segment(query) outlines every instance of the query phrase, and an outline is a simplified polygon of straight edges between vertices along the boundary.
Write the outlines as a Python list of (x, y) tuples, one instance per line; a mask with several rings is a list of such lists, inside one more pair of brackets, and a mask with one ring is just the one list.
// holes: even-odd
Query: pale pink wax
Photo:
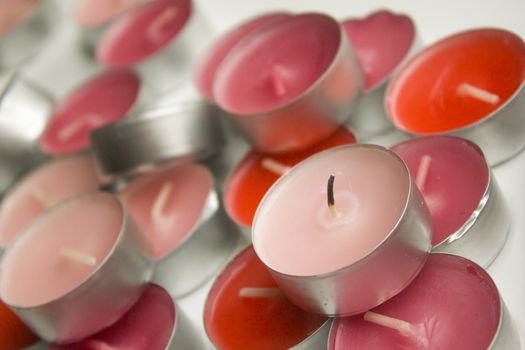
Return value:
[(60, 155), (79, 151), (89, 147), (89, 134), (91, 130), (121, 119), (125, 117), (135, 103), (140, 89), (140, 78), (131, 71), (110, 71), (93, 78), (76, 89), (72, 93), (57, 104), (50, 121), (40, 140), (40, 146), (47, 154)]
[(136, 222), (149, 243), (152, 250), (152, 254), (155, 259), (159, 259), (174, 250), (188, 238), (202, 215), (208, 196), (213, 188), (213, 177), (207, 169), (201, 165), (191, 164), (178, 166), (153, 173), (143, 175), (131, 182), (122, 192), (120, 196), (124, 204)]
[(365, 321), (362, 315), (336, 319), (331, 331), (328, 350), (404, 349), (408, 350), (425, 349), (429, 350), (456, 349), (483, 350), (488, 348), (498, 329), (501, 309), (501, 304), (496, 286), (485, 271), (474, 263), (461, 257), (444, 254), (430, 254), (427, 262), (419, 274), (404, 291), (371, 311), (392, 317), (408, 322), (415, 326), (415, 335), (410, 337), (404, 336), (397, 331)]
[(17, 184), (5, 197), (0, 208), (0, 248), (4, 248), (39, 215), (53, 206), (65, 200), (97, 189), (99, 185), (94, 160), (88, 156), (74, 156), (50, 161), (28, 175)]
[(384, 82), (408, 54), (413, 44), (415, 37), (415, 26), (410, 17), (403, 15), (398, 15), (386, 10), (383, 10), (372, 13), (368, 17), (361, 19), (349, 19), (341, 22), (349, 39), (356, 51), (364, 72), (365, 81), (364, 86), (365, 92), (369, 92)]
[(0, 38), (9, 32), (14, 29), (19, 25), (26, 20), (32, 15), (39, 4), (40, 0), (2, 0), (0, 3)]
[[(308, 276), (328, 273), (349, 266), (372, 252), (389, 234), (401, 217), (408, 202), (410, 181), (408, 172), (402, 161), (392, 153), (380, 147), (356, 145), (358, 146), (343, 146), (316, 154), (297, 165), (274, 185), (266, 195), (259, 206), (254, 220), (253, 233), (253, 245), (260, 259), (272, 269), (281, 273), (296, 276)], [(339, 213), (339, 217), (333, 218), (327, 204), (327, 182), (331, 174), (335, 176), (334, 189), (335, 205)]]
[[(117, 241), (123, 221), (123, 212), (120, 203), (112, 196), (101, 192), (66, 202), (43, 216), (32, 225), (9, 246), (4, 255), (0, 267), (0, 297), (5, 303), (19, 307), (35, 307), (56, 300), (78, 287), (92, 275), (104, 261)], [(94, 264), (88, 264), (72, 259), (62, 253), (64, 249), (73, 250), (96, 259)]]
[(160, 51), (176, 38), (177, 34), (181, 32), (191, 15), (192, 9), (191, 0), (151, 0), (141, 6), (135, 8), (119, 18), (106, 30), (97, 46), (96, 55), (99, 62), (107, 67), (116, 68), (122, 68), (131, 66), (145, 60)]
[(255, 114), (271, 111), (289, 103), (311, 88), (323, 75), (331, 65), (337, 55), (342, 39), (340, 26), (334, 24), (330, 17), (319, 14), (304, 14), (282, 19), (268, 26), (263, 27), (247, 35), (230, 53), (222, 63), (214, 81), (213, 94), (217, 104), (226, 111), (237, 114)]
[[(394, 146), (392, 150), (400, 155), (406, 163), (415, 182), (423, 196), (431, 214), (432, 222), (432, 246), (438, 245), (462, 227), (472, 215), (479, 205), (489, 185), (489, 168), (482, 152), (479, 147), (469, 141), (454, 136), (430, 136), (412, 139)], [(423, 174), (418, 176), (418, 172), (426, 172)], [(428, 167), (424, 165), (428, 162)]]
[(108, 21), (132, 8), (147, 0), (77, 0), (73, 14), (75, 21), (83, 27), (96, 27), (102, 25)]
[(195, 70), (195, 82), (198, 89), (208, 100), (213, 101), (213, 84), (218, 70), (221, 64), (231, 50), (243, 39), (255, 30), (270, 23), (283, 18), (289, 17), (289, 14), (282, 12), (277, 12), (273, 13), (269, 13), (255, 17), (235, 27), (235, 28), (218, 38), (202, 57), (198, 63)]

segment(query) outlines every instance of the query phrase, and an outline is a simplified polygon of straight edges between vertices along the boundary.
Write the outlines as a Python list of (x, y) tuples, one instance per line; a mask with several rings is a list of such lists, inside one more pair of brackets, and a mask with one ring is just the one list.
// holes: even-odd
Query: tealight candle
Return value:
[(143, 175), (131, 181), (119, 195), (137, 223), (146, 240), (150, 243), (151, 255), (156, 262), (153, 280), (168, 290), (171, 295), (178, 298), (192, 291), (210, 277), (227, 258), (235, 244), (237, 236), (233, 225), (227, 221), (214, 188), (212, 175), (205, 167), (195, 164), (177, 166)]
[(77, 343), (65, 345), (52, 345), (50, 350), (104, 349), (119, 350), (159, 350), (202, 349), (202, 342), (198, 337), (191, 323), (180, 307), (175, 304), (169, 294), (162, 288), (153, 284), (149, 284), (137, 302), (123, 317), (110, 327)]
[(204, 312), (204, 323), (208, 336), (216, 348), (228, 350), (243, 349), (276, 350), (283, 349), (309, 349), (314, 350), (326, 347), (328, 331), (330, 323), (326, 317), (307, 313), (289, 302), (280, 291), (273, 279), (250, 246), (237, 255), (226, 267), (214, 283), (207, 297)]
[(74, 7), (73, 17), (78, 24), (83, 27), (91, 28), (103, 25), (112, 19), (136, 6), (145, 0), (77, 0)]
[(126, 117), (138, 100), (141, 83), (139, 77), (131, 71), (110, 71), (102, 74), (84, 83), (65, 98), (57, 104), (50, 122), (40, 140), (40, 146), (47, 154), (59, 155), (80, 151), (89, 147), (89, 132), (104, 125)]
[(513, 325), (509, 314), (492, 279), (481, 267), (462, 257), (445, 254), (431, 254), (422, 270), (410, 285), (401, 293), (387, 302), (364, 314), (334, 320), (330, 333), (329, 350), (356, 349), (423, 349), (520, 349), (519, 336)]
[(385, 98), (387, 114), (396, 127), (411, 134), (419, 135), (440, 134), (446, 133), (464, 137), (480, 145), (491, 165), (497, 164), (520, 152), (525, 146), (525, 124), (521, 118), (517, 117), (525, 104), (524, 82), (525, 78), (525, 42), (513, 33), (498, 29), (477, 29), (460, 33), (444, 39), (422, 51), (406, 63), (390, 83)]
[(36, 342), (38, 339), (24, 323), (2, 302), (0, 300), (0, 323), (3, 327), (0, 327), (0, 348), (7, 350), (15, 350), (24, 348)]
[(0, 288), (0, 298), (42, 338), (50, 342), (65, 343), (80, 340), (105, 328), (117, 321), (138, 299), (151, 275), (152, 265), (146, 256), (143, 242), (118, 199), (108, 194), (96, 192), (64, 202), (47, 212), (37, 220), (18, 238), (10, 244), (1, 261)]
[(392, 126), (386, 116), (383, 105), (384, 96), (387, 83), (394, 71), (410, 56), (415, 52), (418, 46), (415, 24), (409, 16), (396, 14), (386, 10), (379, 10), (362, 19), (352, 18), (343, 21), (342, 25), (352, 45), (355, 49), (363, 70), (364, 77), (363, 96), (358, 101), (355, 111), (348, 122), (357, 131), (360, 136), (365, 138), (384, 131)]
[(452, 136), (429, 136), (409, 140), (391, 148), (403, 158), (427, 204), (432, 218), (432, 244), (435, 251), (454, 253), (470, 259), (483, 266), (488, 266), (503, 247), (510, 228), (510, 216), (499, 186), (492, 175), (480, 148), (470, 141)]
[(234, 47), (222, 63), (214, 81), (213, 95), (217, 104), (232, 116), (233, 120), (241, 129), (259, 151), (267, 153), (283, 153), (302, 149), (320, 141), (331, 133), (350, 116), (354, 101), (359, 93), (362, 81), (359, 63), (339, 23), (330, 17), (320, 14), (304, 14), (282, 18), (251, 33)]
[(247, 230), (251, 228), (254, 215), (259, 204), (265, 194), (275, 181), (286, 172), (294, 165), (310, 156), (323, 150), (342, 145), (355, 143), (356, 139), (352, 131), (343, 126), (339, 128), (331, 135), (326, 139), (317, 144), (302, 151), (276, 155), (263, 154), (254, 150), (250, 150), (240, 161), (228, 177), (225, 187), (224, 194), (224, 202), (225, 208), (229, 216), (238, 224)]
[(308, 311), (329, 315), (349, 315), (362, 312), (380, 304), (400, 292), (415, 276), (422, 266), (430, 249), (430, 219), (428, 210), (403, 161), (394, 153), (379, 146), (367, 145), (346, 145), (319, 153), (301, 162), (280, 178), (263, 199), (256, 213), (253, 228), (253, 243), (257, 254), (270, 271), (285, 295), (297, 305)]
[(221, 64), (230, 51), (243, 39), (249, 34), (255, 30), (272, 22), (289, 16), (291, 15), (284, 12), (274, 12), (257, 16), (237, 26), (217, 39), (210, 48), (209, 47), (197, 64), (195, 70), (195, 83), (201, 94), (209, 101), (213, 101), (213, 84), (218, 70)]
[(0, 208), (0, 248), (3, 249), (39, 215), (53, 206), (65, 200), (98, 189), (98, 183), (97, 174), (93, 160), (90, 156), (74, 156), (48, 162), (21, 180), (5, 197)]

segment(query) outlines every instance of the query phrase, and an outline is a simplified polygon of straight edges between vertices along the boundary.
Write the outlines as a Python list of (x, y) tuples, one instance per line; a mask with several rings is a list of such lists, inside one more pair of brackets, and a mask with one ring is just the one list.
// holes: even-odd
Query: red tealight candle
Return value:
[(38, 339), (20, 319), (4, 304), (0, 301), (0, 348), (4, 350), (17, 350), (28, 346), (36, 342)]
[(298, 152), (275, 155), (264, 154), (253, 150), (247, 153), (244, 157), (231, 173), (225, 185), (224, 196), (224, 201), (226, 210), (230, 217), (241, 226), (247, 227), (251, 227), (253, 218), (256, 210), (260, 202), (267, 191), (281, 175), (294, 165), (314, 154), (319, 152), (339, 145), (356, 143), (356, 139), (352, 131), (345, 127), (340, 127), (336, 132), (326, 139), (315, 145), (302, 151)]
[(83, 84), (57, 104), (51, 120), (40, 140), (40, 146), (47, 154), (60, 155), (79, 151), (89, 147), (89, 135), (90, 131), (125, 117), (137, 100), (140, 88), (140, 80), (132, 71), (114, 71), (104, 73)]
[(453, 133), (472, 140), (480, 145), (486, 154), (491, 165), (500, 162), (515, 154), (525, 147), (525, 124), (513, 111), (512, 104), (523, 104), (523, 84), (525, 80), (525, 44), (521, 38), (507, 31), (495, 29), (478, 29), (457, 34), (442, 40), (421, 52), (408, 62), (391, 82), (386, 93), (386, 109), (390, 119), (399, 128), (412, 134), (426, 134)]
[(319, 329), (328, 319), (323, 316), (309, 314), (290, 303), (281, 293), (273, 279), (250, 246), (234, 258), (217, 279), (209, 292), (204, 311), (204, 323), (208, 336), (216, 347), (223, 350), (247, 349), (270, 350), (288, 349), (306, 340)]

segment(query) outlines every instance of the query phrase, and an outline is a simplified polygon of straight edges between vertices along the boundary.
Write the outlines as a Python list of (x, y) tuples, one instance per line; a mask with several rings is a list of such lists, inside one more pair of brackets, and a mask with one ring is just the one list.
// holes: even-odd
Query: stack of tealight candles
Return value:
[[(335, 18), (319, 12), (270, 11), (243, 20), (213, 40), (198, 7), (190, 0), (77, 0), (65, 7), (52, 0), (7, 0), (0, 3), (0, 349), (115, 350), (258, 349), (262, 350), (433, 349), (520, 349), (520, 334), (495, 282), (486, 270), (506, 244), (512, 215), (492, 168), (525, 150), (525, 42), (517, 34), (498, 28), (477, 28), (453, 34), (425, 48), (410, 17), (380, 9), (363, 18)], [(42, 89), (31, 67), (48, 55), (54, 39), (69, 31), (77, 33), (63, 45), (73, 45), (96, 73), (80, 81), (67, 81), (67, 95)], [(59, 55), (49, 63), (48, 75), (61, 69)], [(388, 144), (374, 142), (386, 134), (392, 135)]]

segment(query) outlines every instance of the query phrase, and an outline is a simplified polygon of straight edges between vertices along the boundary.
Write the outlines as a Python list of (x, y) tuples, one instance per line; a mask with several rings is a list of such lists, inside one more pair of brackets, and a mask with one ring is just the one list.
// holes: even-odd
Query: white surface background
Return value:
[[(408, 14), (414, 19), (420, 37), (426, 45), (449, 34), (465, 29), (477, 27), (500, 27), (513, 31), (525, 39), (525, 0), (443, 0), (439, 1), (423, 0), (370, 0), (364, 1), (322, 0), (196, 0), (200, 10), (208, 21), (215, 34), (220, 33), (246, 18), (264, 11), (280, 9), (292, 11), (318, 11), (328, 13), (339, 19), (363, 16), (374, 10), (385, 8)], [(495, 281), (522, 335), (525, 334), (525, 214), (524, 210), (525, 198), (525, 152), (494, 169), (495, 177), (501, 186), (510, 208), (512, 217), (512, 226), (509, 238), (502, 252), (488, 270)], [(53, 90), (56, 95), (60, 95), (98, 69), (85, 61), (83, 70), (74, 69), (63, 63), (66, 60), (74, 60), (78, 54), (71, 49), (65, 47), (58, 50), (51, 50), (42, 57), (27, 71), (43, 85)], [(202, 312), (204, 300), (211, 281), (191, 295), (181, 300), (180, 304), (205, 337), (202, 324)], [(70, 26), (66, 23), (64, 37), (71, 41), (75, 39)], [(208, 350), (214, 348), (206, 341)]]

